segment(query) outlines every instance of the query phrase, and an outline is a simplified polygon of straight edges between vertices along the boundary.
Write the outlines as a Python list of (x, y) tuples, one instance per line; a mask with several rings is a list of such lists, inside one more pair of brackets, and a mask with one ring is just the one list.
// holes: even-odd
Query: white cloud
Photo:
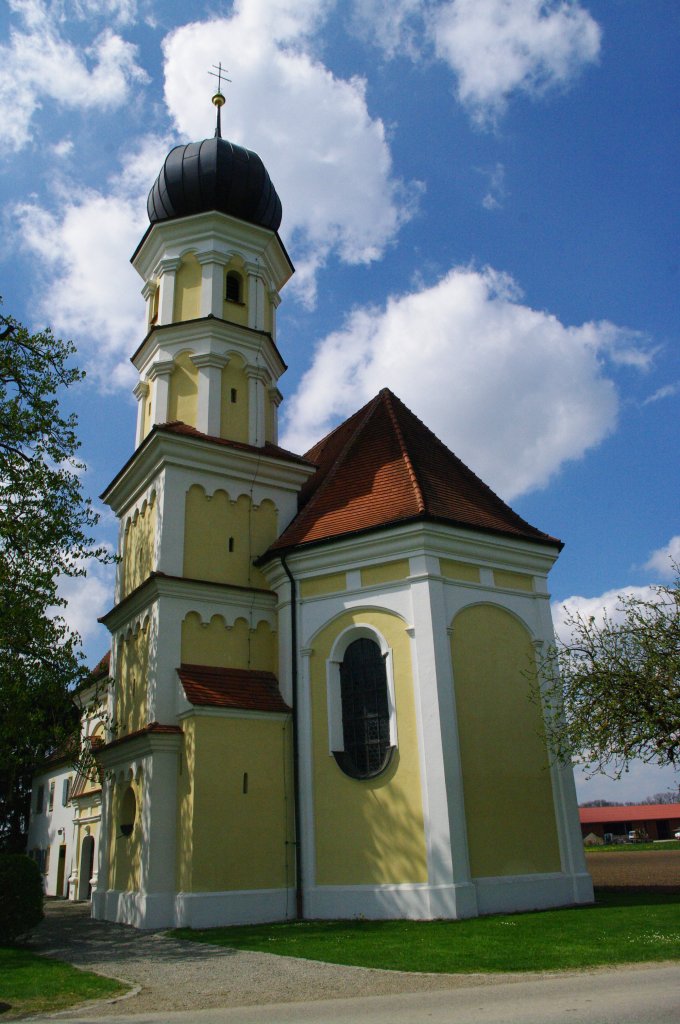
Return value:
[(88, 665), (94, 666), (110, 646), (110, 635), (107, 629), (98, 622), (98, 618), (104, 614), (112, 605), (114, 588), (115, 566), (89, 561), (87, 568), (87, 575), (82, 577), (61, 577), (58, 588), (59, 597), (66, 601), (66, 606), (55, 609), (55, 613), (64, 619), (69, 627), (80, 635)]
[(673, 579), (676, 574), (676, 568), (680, 567), (680, 535), (673, 536), (668, 544), (661, 548), (654, 551), (644, 568), (658, 572), (662, 579)]
[(508, 194), (505, 184), (505, 166), (498, 161), (493, 168), (480, 168), (479, 172), (487, 178), (488, 182), (488, 190), (482, 200), (482, 206), (489, 211), (501, 208)]
[(586, 64), (594, 62), (598, 58), (601, 32), (596, 22), (577, 0), (447, 0), (432, 3), (423, 0), (354, 0), (354, 19), (359, 34), (381, 48), (388, 58), (404, 54), (416, 62), (432, 52), (449, 66), (456, 79), (456, 96), (480, 126), (493, 124), (504, 111), (510, 96), (517, 91), (536, 96), (555, 86), (566, 87)]
[(331, 5), (299, 0), (277, 0), (275, 13), (269, 0), (241, 0), (231, 17), (186, 25), (172, 32), (164, 41), (166, 101), (179, 133), (184, 138), (202, 138), (213, 131), (214, 113), (206, 101), (205, 83), (196, 77), (195, 67), (211, 67), (215, 53), (229, 53), (227, 105), (222, 112), (223, 135), (260, 153), (284, 204), (282, 233), (299, 269), (291, 289), (308, 302), (313, 303), (315, 272), (333, 253), (350, 265), (378, 260), (412, 210), (415, 193), (393, 179), (391, 157), (383, 123), (369, 114), (363, 78), (338, 79), (315, 57), (313, 35)]
[[(12, 27), (8, 45), (0, 46), (0, 129), (7, 149), (17, 151), (28, 143), (32, 134), (32, 119), (45, 100), (52, 100), (67, 109), (117, 108), (128, 99), (132, 84), (146, 82), (147, 75), (136, 62), (137, 48), (107, 27), (93, 38), (90, 44), (83, 48), (70, 41), (66, 33), (68, 22), (63, 13), (63, 4), (44, 0), (10, 0), (10, 11), (21, 23), (21, 28)], [(132, 4), (120, 1), (111, 5), (111, 20), (125, 21), (131, 14)], [(104, 3), (90, 0), (80, 8), (101, 11)]]
[(614, 348), (618, 331), (627, 345), (628, 334), (605, 322), (568, 327), (551, 315), (520, 303), (520, 291), (510, 277), (488, 268), (482, 272), (458, 266), (433, 286), (389, 299), (385, 308), (358, 308), (349, 315), (344, 328), (327, 336), (317, 347), (312, 362), (287, 410), (284, 445), (301, 452), (385, 386), (390, 387), (452, 450), (506, 499), (545, 485), (565, 460), (578, 458), (608, 435), (616, 426), (618, 399), (614, 383), (605, 376), (601, 358)]
[(666, 398), (673, 397), (678, 394), (680, 394), (680, 381), (663, 386), (658, 389), (650, 396), (644, 400), (643, 405), (647, 405)]
[(74, 190), (64, 187), (55, 213), (35, 202), (16, 204), (11, 213), (19, 245), (30, 254), (39, 270), (38, 285), (34, 298), (36, 313), (50, 323), (56, 333), (74, 338), (78, 343), (80, 363), (103, 388), (130, 387), (136, 378), (128, 359), (144, 335), (144, 306), (140, 293), (142, 282), (128, 261), (147, 225), (146, 196), (169, 148), (168, 138), (146, 136), (130, 149), (118, 177), (111, 181), (109, 191), (77, 190), (78, 200), (73, 202)]
[(568, 617), (579, 615), (585, 619), (593, 617), (597, 625), (602, 625), (605, 615), (614, 624), (621, 623), (625, 617), (621, 605), (621, 597), (626, 596), (642, 601), (653, 601), (659, 599), (652, 586), (627, 586), (592, 597), (574, 595), (561, 602), (555, 602), (552, 606), (552, 615), (556, 636), (566, 643), (570, 638), (570, 632), (567, 622)]
[(504, 110), (509, 96), (516, 91), (538, 94), (551, 87), (567, 85), (585, 64), (596, 61), (600, 45), (600, 29), (589, 13), (576, 2), (561, 0), (453, 0), (433, 8), (430, 25), (437, 55), (448, 63), (457, 78), (456, 95), (481, 125), (492, 121)]
[(588, 771), (583, 767), (575, 766), (574, 773), (578, 802), (582, 804), (589, 801), (605, 799), (620, 802), (638, 802), (656, 794), (670, 791), (677, 792), (680, 779), (677, 771), (671, 766), (660, 767), (655, 763), (647, 764), (637, 760), (631, 762), (628, 768), (618, 780), (599, 774), (590, 777)]

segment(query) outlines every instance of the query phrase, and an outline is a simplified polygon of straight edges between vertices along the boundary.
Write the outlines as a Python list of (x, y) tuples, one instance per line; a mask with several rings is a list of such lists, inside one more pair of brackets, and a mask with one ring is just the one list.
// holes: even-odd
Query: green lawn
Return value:
[(182, 929), (172, 932), (176, 937), (218, 945), (356, 966), (407, 971), (444, 973), (529, 971), (592, 967), (597, 965), (680, 959), (680, 896), (652, 894), (601, 894), (594, 906), (514, 915), (498, 915), (456, 922), (372, 921), (319, 921), (201, 930)]
[(37, 955), (21, 947), (0, 947), (0, 1020), (7, 1020), (34, 1014), (57, 1011), (88, 1000), (115, 996), (128, 990), (128, 986), (107, 978), (78, 969), (60, 961)]
[(611, 844), (605, 845), (585, 846), (584, 848), (586, 853), (609, 852), (635, 852), (644, 851), (665, 852), (672, 850), (680, 850), (680, 841), (672, 840), (642, 843)]

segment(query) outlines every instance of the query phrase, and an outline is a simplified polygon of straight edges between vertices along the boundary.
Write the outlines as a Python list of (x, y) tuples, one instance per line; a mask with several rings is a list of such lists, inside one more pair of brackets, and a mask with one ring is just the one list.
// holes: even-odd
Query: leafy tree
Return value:
[(575, 612), (566, 619), (571, 635), (569, 642), (557, 641), (542, 661), (540, 674), (544, 687), (543, 699), (548, 707), (548, 737), (557, 758), (567, 761), (572, 754), (593, 773), (612, 773), (619, 778), (633, 759), (680, 767), (680, 572), (671, 585), (654, 587), (651, 599), (625, 594), (619, 596), (620, 622), (606, 615), (601, 623)]
[(78, 715), (68, 694), (86, 675), (78, 634), (72, 632), (57, 610), (66, 603), (57, 593), (60, 576), (82, 576), (91, 557), (105, 562), (109, 557), (104, 549), (95, 545), (91, 535), (99, 518), (82, 492), (75, 415), (61, 413), (58, 394), (81, 380), (84, 374), (69, 364), (75, 347), (54, 337), (50, 330), (32, 334), (12, 317), (0, 315), (0, 844), (9, 849), (21, 849), (28, 816), (31, 775), (48, 755), (72, 741), (77, 732)]

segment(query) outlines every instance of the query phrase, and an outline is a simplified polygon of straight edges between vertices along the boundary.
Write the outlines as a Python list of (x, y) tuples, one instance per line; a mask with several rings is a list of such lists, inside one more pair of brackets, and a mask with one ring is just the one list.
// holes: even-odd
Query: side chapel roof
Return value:
[(270, 548), (263, 560), (279, 551), (369, 530), (417, 520), (446, 522), (461, 527), (507, 535), (562, 548), (559, 540), (533, 527), (510, 508), (453, 453), (386, 387), (361, 409), (332, 431), (305, 454), (304, 459), (317, 465), (317, 470), (300, 492), (297, 515)]
[(207, 706), (265, 712), (287, 712), (291, 710), (283, 699), (278, 688), (276, 676), (272, 672), (229, 668), (223, 668), (183, 663), (177, 671), (189, 704), (196, 706)]

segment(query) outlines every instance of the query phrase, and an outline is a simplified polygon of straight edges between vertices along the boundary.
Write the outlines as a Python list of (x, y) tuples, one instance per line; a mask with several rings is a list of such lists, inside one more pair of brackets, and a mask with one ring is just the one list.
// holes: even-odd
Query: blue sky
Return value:
[[(284, 204), (281, 234), (298, 270), (279, 308), (279, 345), (290, 367), (283, 379), (283, 443), (301, 452), (385, 385), (391, 388), (526, 519), (567, 543), (550, 579), (557, 620), (562, 606), (612, 609), (618, 592), (668, 580), (671, 553), (680, 558), (677, 432), (680, 377), (678, 326), (680, 204), (677, 185), (680, 7), (675, 0), (313, 0), (248, 0), (190, 5), (149, 0), (10, 0), (0, 8), (0, 181), (3, 241), (0, 274), (4, 308), (35, 329), (47, 323), (76, 342), (88, 382), (68, 398), (79, 415), (88, 494), (98, 494), (133, 450), (135, 412), (129, 358), (144, 334), (141, 283), (127, 261), (146, 227), (145, 198), (170, 146), (213, 134), (210, 67), (220, 61), (230, 71), (222, 133), (261, 154)], [(97, 569), (82, 586), (68, 585), (69, 619), (80, 629), (92, 662), (107, 648), (106, 633), (94, 621), (111, 604), (111, 576)], [(673, 773), (637, 767), (620, 783), (576, 778), (581, 798), (635, 799), (671, 786)], [(105, 511), (101, 536), (115, 544), (115, 525)]]

